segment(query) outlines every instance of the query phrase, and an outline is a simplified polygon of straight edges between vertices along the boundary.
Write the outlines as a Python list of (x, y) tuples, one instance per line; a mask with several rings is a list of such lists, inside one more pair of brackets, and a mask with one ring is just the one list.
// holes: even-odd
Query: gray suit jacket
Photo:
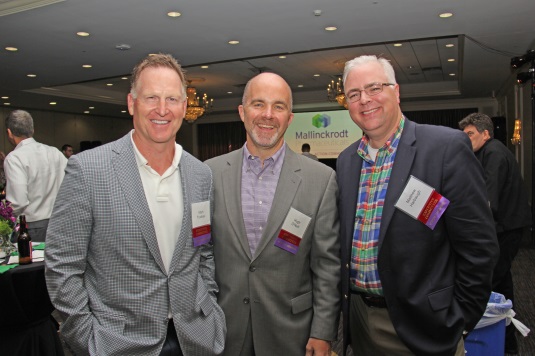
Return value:
[(194, 249), (192, 241), (191, 203), (211, 200), (211, 174), (209, 168), (184, 151), (179, 164), (184, 202), (184, 215), (179, 239), (173, 255), (169, 275), (165, 270), (159, 250), (152, 218), (144, 192), (129, 133), (117, 141), (71, 157), (66, 170), (66, 174), (58, 195), (48, 229), (45, 255), (47, 287), (53, 304), (66, 318), (61, 331), (67, 343), (77, 354), (108, 355), (158, 355), (166, 337), (169, 310), (171, 310), (179, 341), (185, 355), (212, 355), (222, 353), (226, 331), (224, 316), (216, 301), (217, 286), (214, 280), (213, 248), (208, 244)]
[[(339, 244), (338, 240), (339, 226), (336, 202), (338, 192), (335, 172), (325, 165), (295, 153), (286, 146), (285, 158), (267, 224), (255, 255), (251, 256), (243, 219), (241, 199), (241, 179), (243, 148), (222, 156), (206, 161), (213, 172), (215, 200), (213, 222), (213, 233), (216, 268), (216, 280), (220, 288), (218, 300), (226, 315), (228, 332), (225, 355), (239, 355), (250, 317), (252, 324), (256, 356), (269, 355), (305, 355), (305, 347), (309, 337), (330, 340), (336, 340), (340, 302)], [(291, 207), (312, 218), (295, 255), (273, 245)]]

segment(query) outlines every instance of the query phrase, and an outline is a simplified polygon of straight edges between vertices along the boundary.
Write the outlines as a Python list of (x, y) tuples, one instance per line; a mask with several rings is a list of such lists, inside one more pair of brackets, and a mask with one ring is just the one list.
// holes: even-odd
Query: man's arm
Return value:
[(490, 205), (495, 221), (498, 221), (499, 197), (505, 183), (508, 172), (508, 167), (507, 160), (504, 154), (495, 150), (488, 150), (483, 158), (482, 164), (484, 169), (485, 179)]
[(89, 353), (90, 344), (92, 340), (92, 330), (93, 316), (88, 304), (88, 293), (84, 285), (84, 276), (92, 226), (92, 214), (90, 194), (77, 158), (73, 156), (66, 168), (66, 174), (58, 194), (47, 231), (45, 255), (46, 270), (45, 274), (47, 286), (52, 303), (65, 319), (61, 329), (63, 337), (76, 354), (84, 355)]
[(451, 201), (445, 213), (447, 232), (455, 257), (456, 270), (455, 297), (463, 313), (465, 321), (465, 330), (471, 331), (480, 319), (486, 307), (491, 290), (492, 274), (499, 252), (493, 218), (489, 207), (482, 167), (473, 153), (468, 138), (461, 133), (453, 135), (447, 145), (444, 157), (443, 195)]
[(310, 334), (311, 338), (330, 341), (336, 339), (340, 309), (340, 259), (339, 236), (339, 220), (336, 202), (338, 194), (338, 187), (336, 181), (336, 174), (332, 172), (320, 204), (314, 227), (310, 260), (313, 277), (313, 305), (314, 311)]
[(26, 208), (29, 204), (28, 193), (28, 178), (23, 162), (21, 162), (19, 158), (9, 154), (4, 161), (4, 170), (6, 178), (6, 199), (11, 202), (14, 216), (18, 216), (23, 213)]

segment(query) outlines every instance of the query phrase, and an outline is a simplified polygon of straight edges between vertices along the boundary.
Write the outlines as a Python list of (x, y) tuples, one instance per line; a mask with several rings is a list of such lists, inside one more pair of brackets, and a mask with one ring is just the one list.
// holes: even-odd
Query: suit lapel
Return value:
[(123, 137), (112, 150), (117, 154), (113, 160), (113, 165), (115, 173), (124, 193), (125, 198), (138, 224), (144, 238), (153, 257), (160, 268), (165, 274), (165, 268), (160, 253), (153, 224), (152, 217), (144, 192), (143, 186), (135, 158), (130, 136), (129, 134)]
[(223, 188), (225, 206), (230, 219), (230, 223), (239, 242), (245, 254), (251, 259), (252, 258), (245, 228), (243, 215), (242, 211), (241, 194), (242, 166), (243, 160), (243, 148), (235, 151), (228, 156), (227, 165), (226, 169), (221, 172), (221, 176)]
[(187, 242), (193, 236), (189, 233), (192, 231), (191, 210), (191, 202), (193, 202), (193, 198), (191, 194), (195, 190), (190, 186), (194, 180), (194, 171), (191, 165), (191, 161), (188, 159), (187, 154), (184, 150), (178, 166), (181, 183), (181, 186), (176, 189), (182, 189), (183, 210), (182, 221), (179, 237), (174, 249), (172, 259), (169, 270), (169, 274), (171, 274), (178, 264), (179, 261), (182, 254), (185, 250)]
[(259, 256), (268, 244), (273, 243), (289, 211), (301, 181), (301, 177), (298, 173), (301, 169), (298, 156), (286, 146), (285, 156), (272, 205), (268, 218), (266, 227), (264, 231), (255, 254), (255, 259)]
[(414, 145), (416, 140), (415, 135), (415, 124), (405, 118), (405, 124), (396, 153), (396, 155), (389, 182), (385, 199), (381, 224), (381, 229), (379, 237), (379, 245), (381, 246), (387, 231), (389, 224), (396, 209), (394, 205), (405, 187), (409, 176), (416, 152), (416, 148)]

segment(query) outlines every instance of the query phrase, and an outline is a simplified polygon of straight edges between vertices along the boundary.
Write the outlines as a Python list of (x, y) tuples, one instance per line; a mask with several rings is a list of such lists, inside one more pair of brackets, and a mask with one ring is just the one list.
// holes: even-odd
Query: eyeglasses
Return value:
[(372, 83), (365, 86), (364, 89), (352, 89), (347, 95), (347, 101), (351, 103), (353, 103), (361, 99), (361, 92), (363, 91), (369, 96), (373, 96), (378, 94), (382, 92), (384, 86), (393, 86), (396, 84), (390, 83)]

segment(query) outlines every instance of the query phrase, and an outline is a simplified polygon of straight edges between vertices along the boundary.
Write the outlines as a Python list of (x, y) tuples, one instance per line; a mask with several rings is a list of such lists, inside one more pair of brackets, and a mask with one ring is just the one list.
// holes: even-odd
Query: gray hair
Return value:
[(492, 121), (489, 116), (481, 113), (472, 113), (467, 116), (460, 121), (458, 125), (461, 130), (464, 130), (468, 125), (473, 125), (479, 133), (483, 133), (486, 129), (490, 137), (494, 139), (494, 126)]
[(14, 110), (8, 114), (5, 120), (6, 129), (9, 129), (14, 136), (19, 137), (23, 137), (28, 138), (33, 136), (34, 130), (34, 126), (32, 117), (27, 111), (21, 110)]
[[(247, 100), (251, 83), (256, 77), (263, 73), (259, 73), (252, 78), (246, 83), (243, 94), (242, 99), (242, 105), (245, 105)], [(282, 78), (287, 85), (289, 90), (290, 96), (290, 113), (293, 109), (293, 97), (291, 88), (284, 78), (283, 78), (279, 75), (275, 73), (269, 72), (264, 72), (264, 73), (268, 73), (276, 75)]]
[(383, 68), (385, 74), (389, 83), (397, 84), (394, 70), (392, 66), (388, 60), (384, 58), (379, 58), (374, 55), (363, 55), (346, 62), (343, 75), (343, 84), (345, 85), (347, 77), (351, 70), (365, 64), (371, 63), (375, 62), (380, 64)]

